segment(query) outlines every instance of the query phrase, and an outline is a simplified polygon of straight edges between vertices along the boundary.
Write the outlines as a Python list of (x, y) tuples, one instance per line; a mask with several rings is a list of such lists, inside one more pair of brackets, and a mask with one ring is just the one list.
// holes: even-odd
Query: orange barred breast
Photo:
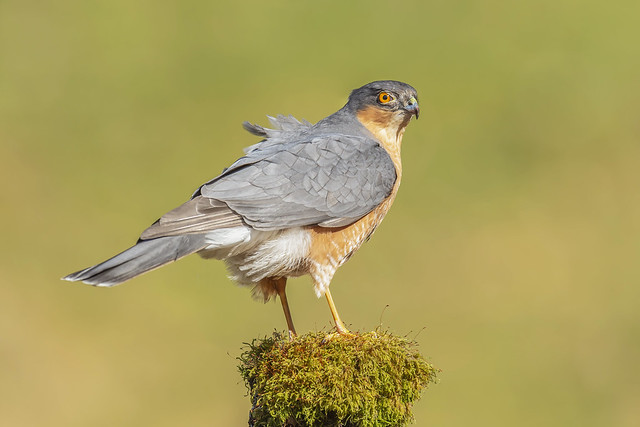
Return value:
[(357, 115), (360, 122), (374, 135), (390, 156), (395, 166), (397, 178), (390, 195), (383, 202), (367, 215), (350, 225), (338, 228), (328, 228), (316, 226), (308, 228), (311, 238), (311, 243), (306, 262), (308, 270), (314, 282), (316, 293), (320, 296), (324, 293), (337, 269), (341, 265), (369, 238), (383, 219), (390, 208), (396, 196), (401, 179), (402, 169), (400, 153), (401, 143), (405, 128), (411, 117), (397, 114), (371, 107), (360, 111)]
[(308, 229), (311, 236), (311, 242), (307, 262), (309, 273), (312, 277), (317, 295), (321, 296), (329, 285), (333, 276), (338, 268), (371, 236), (390, 208), (396, 195), (399, 182), (399, 178), (390, 196), (371, 212), (356, 222), (347, 226), (338, 228), (327, 228), (315, 226)]

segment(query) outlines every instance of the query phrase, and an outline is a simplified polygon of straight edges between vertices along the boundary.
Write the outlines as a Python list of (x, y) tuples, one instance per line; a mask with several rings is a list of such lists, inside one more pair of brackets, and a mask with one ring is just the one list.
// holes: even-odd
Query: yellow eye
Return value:
[(378, 102), (380, 102), (381, 104), (385, 104), (395, 99), (394, 96), (386, 92), (381, 92), (378, 96)]

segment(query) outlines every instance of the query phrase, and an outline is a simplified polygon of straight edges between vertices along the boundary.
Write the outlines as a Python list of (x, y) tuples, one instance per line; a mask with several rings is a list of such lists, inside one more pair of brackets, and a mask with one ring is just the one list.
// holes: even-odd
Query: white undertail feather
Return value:
[(205, 241), (208, 245), (205, 249), (205, 251), (210, 252), (221, 249), (224, 250), (231, 251), (238, 246), (251, 240), (251, 228), (244, 226), (239, 227), (223, 228), (208, 232), (205, 236)]

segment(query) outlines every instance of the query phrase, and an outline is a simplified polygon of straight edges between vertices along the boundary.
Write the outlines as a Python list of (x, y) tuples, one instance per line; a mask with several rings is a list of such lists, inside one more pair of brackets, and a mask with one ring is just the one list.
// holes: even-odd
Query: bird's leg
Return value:
[(325, 296), (329, 305), (338, 333), (342, 335), (352, 335), (340, 318), (334, 303), (330, 292), (328, 287), (325, 292)]
[(290, 338), (297, 336), (294, 326), (286, 295), (286, 278), (278, 278), (274, 280), (275, 287), (280, 299), (286, 320), (288, 326), (289, 334)]

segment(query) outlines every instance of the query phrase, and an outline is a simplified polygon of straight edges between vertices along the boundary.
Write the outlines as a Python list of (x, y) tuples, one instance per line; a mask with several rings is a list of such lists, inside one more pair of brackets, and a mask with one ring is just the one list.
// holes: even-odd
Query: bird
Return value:
[(286, 294), (287, 278), (310, 275), (317, 298), (326, 297), (338, 335), (352, 335), (338, 314), (329, 286), (335, 273), (371, 236), (384, 218), (395, 199), (402, 176), (401, 144), (406, 127), (413, 117), (419, 118), (418, 94), (413, 87), (400, 81), (381, 80), (369, 83), (352, 91), (344, 107), (314, 124), (287, 115), (268, 116), (272, 129), (244, 121), (244, 130), (263, 139), (243, 150), (245, 154), (215, 177), (197, 188), (188, 201), (163, 215), (141, 234), (135, 245), (105, 261), (63, 277), (66, 281), (78, 281), (100, 287), (111, 287), (196, 252), (205, 259), (216, 259), (225, 261), (230, 278), (239, 284), (251, 287), (254, 297), (266, 301), (279, 296), (290, 336), (297, 336)]

